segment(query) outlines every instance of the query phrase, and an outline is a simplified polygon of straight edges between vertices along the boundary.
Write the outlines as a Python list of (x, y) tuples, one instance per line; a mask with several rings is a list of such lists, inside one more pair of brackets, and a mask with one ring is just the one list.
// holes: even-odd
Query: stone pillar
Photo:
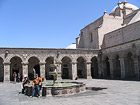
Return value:
[(109, 60), (110, 66), (110, 73), (112, 80), (114, 77), (114, 60), (112, 59)]
[(102, 78), (106, 78), (107, 77), (107, 73), (105, 72), (107, 72), (106, 67), (106, 61), (104, 59), (102, 62), (102, 71), (101, 76)]
[(40, 77), (45, 79), (45, 64), (47, 63), (43, 62), (40, 62)]
[(120, 59), (121, 72), (121, 79), (125, 79), (126, 75), (125, 60), (125, 58), (120, 58), (119, 61)]
[[(29, 63), (28, 62), (25, 63), (25, 62), (22, 62), (23, 77), (25, 76), (28, 76), (28, 65)], [(24, 79), (24, 78), (23, 78)]]
[(76, 80), (75, 79), (77, 76), (77, 62), (72, 62), (72, 80)]
[(140, 71), (139, 64), (138, 57), (135, 57), (134, 60), (134, 66), (135, 74), (137, 79), (140, 79)]
[(87, 69), (86, 67), (87, 71), (87, 79), (92, 79), (91, 72), (91, 62), (87, 62), (86, 65)]
[(101, 59), (98, 58), (98, 78), (103, 78), (103, 77), (102, 73), (103, 75), (102, 71), (103, 73), (102, 67), (103, 63), (102, 65), (103, 61), (102, 63)]
[(10, 80), (10, 62), (4, 62), (4, 82), (9, 82)]
[(57, 69), (56, 67), (57, 71), (57, 80), (60, 81), (62, 80), (61, 73), (61, 68), (62, 62), (56, 62)]

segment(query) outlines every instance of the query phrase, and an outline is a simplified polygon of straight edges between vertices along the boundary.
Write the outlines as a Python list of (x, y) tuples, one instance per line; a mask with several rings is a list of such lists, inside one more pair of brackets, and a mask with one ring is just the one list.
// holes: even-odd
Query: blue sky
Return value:
[[(106, 10), (109, 14), (113, 8), (117, 5), (118, 0), (0, 0), (0, 47), (13, 47), (34, 48), (64, 48), (71, 44), (76, 42), (75, 39), (79, 34), (81, 29), (98, 18), (103, 15), (104, 10)], [(127, 0), (128, 2), (133, 4), (139, 7), (140, 9), (140, 0)]]

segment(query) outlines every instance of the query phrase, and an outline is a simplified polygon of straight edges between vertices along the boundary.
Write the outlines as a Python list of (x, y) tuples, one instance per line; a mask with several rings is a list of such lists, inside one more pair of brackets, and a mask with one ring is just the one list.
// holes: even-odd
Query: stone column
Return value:
[(114, 60), (112, 59), (109, 60), (110, 66), (110, 73), (112, 80), (114, 77)]
[(4, 82), (9, 82), (10, 80), (10, 62), (4, 62)]
[[(28, 76), (28, 65), (29, 63), (28, 62), (22, 62), (23, 77), (25, 76)], [(24, 78), (23, 78), (24, 79)]]
[(105, 72), (107, 72), (106, 67), (106, 61), (104, 59), (102, 62), (102, 71), (101, 76), (102, 78), (106, 78), (107, 77), (107, 73)]
[(45, 64), (47, 63), (43, 62), (40, 62), (40, 77), (45, 79)]
[(120, 59), (121, 72), (121, 79), (125, 79), (126, 75), (125, 60), (125, 58), (120, 58), (119, 61)]
[(137, 79), (140, 79), (140, 71), (139, 64), (138, 57), (135, 57), (134, 60), (134, 66), (135, 74)]
[(87, 79), (92, 79), (91, 72), (91, 62), (87, 62), (86, 64), (87, 70)]
[(77, 62), (72, 62), (72, 80), (76, 80), (75, 79), (77, 76)]
[(102, 73), (103, 75), (102, 71), (103, 73), (102, 66), (103, 65), (101, 59), (98, 58), (98, 78), (103, 78), (103, 77)]
[(56, 62), (57, 69), (56, 67), (57, 71), (57, 80), (60, 81), (62, 80), (61, 73), (61, 68), (62, 62)]

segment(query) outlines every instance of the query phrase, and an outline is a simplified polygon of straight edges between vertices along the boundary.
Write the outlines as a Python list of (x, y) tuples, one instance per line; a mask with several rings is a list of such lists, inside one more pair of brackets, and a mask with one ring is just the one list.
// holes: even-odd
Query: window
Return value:
[(93, 36), (91, 32), (90, 35), (90, 42), (93, 42)]

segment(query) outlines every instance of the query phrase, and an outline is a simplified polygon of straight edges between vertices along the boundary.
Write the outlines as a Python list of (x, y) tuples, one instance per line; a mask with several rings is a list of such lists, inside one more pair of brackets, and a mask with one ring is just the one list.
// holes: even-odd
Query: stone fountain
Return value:
[[(52, 75), (53, 77), (53, 82), (48, 82), (42, 83), (42, 87), (41, 92), (42, 96), (67, 96), (77, 94), (83, 92), (87, 91), (86, 90), (86, 84), (82, 82), (78, 82), (74, 81), (75, 82), (70, 82), (58, 81), (57, 79), (58, 73), (59, 75), (62, 74), (58, 72), (56, 63), (52, 64), (50, 64), (50, 68), (49, 75)], [(32, 87), (31, 86), (33, 85), (26, 85), (25, 89), (26, 91), (26, 93), (25, 91), (26, 95), (30, 96), (32, 91)]]

